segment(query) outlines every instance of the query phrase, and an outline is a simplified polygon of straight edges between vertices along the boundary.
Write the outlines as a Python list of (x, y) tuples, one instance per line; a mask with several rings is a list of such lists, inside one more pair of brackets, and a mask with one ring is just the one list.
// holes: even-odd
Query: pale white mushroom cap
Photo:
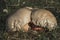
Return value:
[(36, 25), (43, 27), (47, 27), (49, 30), (50, 31), (56, 28), (57, 24), (57, 22), (56, 18), (50, 11), (43, 9), (39, 9), (35, 11), (32, 13), (31, 19), (32, 17), (32, 22)]
[[(25, 7), (26, 8), (22, 8), (20, 9), (12, 15), (7, 19), (7, 27), (8, 25), (7, 29), (11, 31), (21, 31), (19, 30), (25, 31), (24, 28), (24, 27), (27, 23), (27, 26), (28, 24), (31, 20), (30, 21), (31, 10), (30, 9)], [(30, 27), (28, 25), (27, 29)]]
[(8, 13), (8, 10), (7, 9), (3, 9), (3, 13), (4, 12)]

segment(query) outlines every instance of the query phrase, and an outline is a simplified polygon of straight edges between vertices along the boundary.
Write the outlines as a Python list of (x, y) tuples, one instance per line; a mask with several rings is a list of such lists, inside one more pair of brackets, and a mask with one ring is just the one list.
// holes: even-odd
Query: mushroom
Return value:
[(9, 16), (6, 23), (7, 25), (6, 29), (9, 31), (14, 31), (12, 32), (19, 31), (27, 32), (29, 27), (28, 24), (31, 20), (30, 19), (31, 12), (32, 8), (30, 7), (25, 7), (23, 8), (22, 8), (16, 11), (13, 15)]
[(43, 27), (44, 28), (46, 28), (50, 31), (54, 30), (55, 29), (57, 25), (57, 21), (55, 16), (49, 11), (45, 9), (39, 9), (37, 10), (33, 12), (32, 12), (31, 16), (31, 20), (33, 24), (38, 26), (41, 27), (41, 28), (34, 28), (32, 29), (37, 30), (41, 29), (41, 31)]

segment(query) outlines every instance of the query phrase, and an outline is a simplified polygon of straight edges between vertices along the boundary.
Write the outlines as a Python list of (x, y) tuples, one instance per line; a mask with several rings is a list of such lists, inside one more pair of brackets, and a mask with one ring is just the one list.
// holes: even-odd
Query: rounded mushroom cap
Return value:
[(57, 24), (57, 21), (55, 17), (50, 11), (43, 9), (39, 9), (37, 10), (31, 14), (31, 16), (32, 14), (31, 19), (34, 24), (45, 28), (45, 27), (49, 29), (49, 31), (50, 31), (56, 28)]
[[(30, 22), (31, 9), (25, 7), (25, 8), (22, 8), (18, 10), (17, 12), (14, 13), (14, 14), (9, 17), (7, 20), (7, 28), (9, 31), (19, 31), (22, 30), (22, 31), (25, 31), (25, 29), (24, 28), (26, 27), (26, 28), (29, 28), (29, 26), (27, 27), (25, 25), (28, 24)], [(25, 27), (24, 26), (25, 26)]]

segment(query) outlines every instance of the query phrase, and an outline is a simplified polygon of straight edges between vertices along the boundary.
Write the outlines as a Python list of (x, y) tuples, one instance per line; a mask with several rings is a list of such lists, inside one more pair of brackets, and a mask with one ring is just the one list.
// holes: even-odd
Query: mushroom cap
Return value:
[[(25, 8), (22, 8), (18, 10), (12, 15), (7, 20), (6, 24), (7, 24), (7, 28), (9, 31), (20, 31), (20, 30), (25, 31), (25, 29), (24, 28), (27, 27), (25, 26), (27, 24), (30, 22), (30, 15), (31, 15), (31, 10), (30, 7), (28, 8), (26, 7)], [(27, 28), (29, 28), (29, 26)], [(25, 26), (25, 27), (24, 26)]]
[(32, 15), (31, 18), (33, 24), (46, 28), (50, 29), (48, 30), (50, 31), (56, 28), (57, 24), (57, 21), (55, 17), (50, 11), (43, 9), (39, 9), (35, 11), (30, 15)]

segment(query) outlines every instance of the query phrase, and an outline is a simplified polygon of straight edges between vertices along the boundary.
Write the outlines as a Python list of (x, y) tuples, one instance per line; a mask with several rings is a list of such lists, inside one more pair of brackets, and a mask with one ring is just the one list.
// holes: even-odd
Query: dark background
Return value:
[[(60, 0), (0, 0), (0, 40), (60, 40)], [(39, 37), (30, 33), (16, 33), (10, 34), (5, 31), (6, 25), (6, 20), (9, 14), (13, 13), (20, 8), (25, 7), (25, 6), (34, 7), (32, 8), (36, 7), (44, 9), (46, 9), (52, 12), (56, 18), (58, 23), (58, 29), (57, 27), (55, 31), (53, 31), (46, 33), (42, 33), (40, 37), (39, 35)], [(3, 12), (3, 11), (5, 9), (9, 12)], [(13, 36), (13, 34), (14, 34), (14, 35)], [(22, 36), (22, 34), (23, 34), (23, 35)], [(30, 35), (30, 36), (29, 37), (29, 35)]]

